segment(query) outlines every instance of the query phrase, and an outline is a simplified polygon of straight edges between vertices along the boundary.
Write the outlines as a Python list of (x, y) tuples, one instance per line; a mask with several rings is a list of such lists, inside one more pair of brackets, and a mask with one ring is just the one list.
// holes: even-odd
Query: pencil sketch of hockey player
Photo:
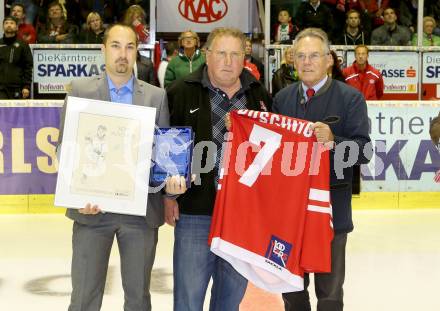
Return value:
[(95, 135), (87, 136), (84, 138), (86, 142), (85, 149), (84, 151), (85, 155), (84, 164), (82, 172), (82, 182), (85, 183), (88, 177), (97, 177), (102, 175), (105, 173), (107, 165), (106, 164), (106, 154), (108, 151), (108, 145), (106, 141), (106, 136), (107, 128), (103, 125), (98, 125), (97, 130)]

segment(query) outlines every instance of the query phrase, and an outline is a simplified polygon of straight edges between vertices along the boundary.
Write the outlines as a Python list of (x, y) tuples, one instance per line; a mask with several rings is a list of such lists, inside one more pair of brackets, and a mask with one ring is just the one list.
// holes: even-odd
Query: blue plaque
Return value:
[(156, 187), (162, 185), (167, 177), (174, 175), (185, 176), (187, 188), (190, 188), (191, 182), (191, 164), (193, 145), (193, 132), (191, 127), (168, 127), (166, 128), (156, 128), (155, 130), (153, 147), (152, 162), (150, 176), (150, 186)]

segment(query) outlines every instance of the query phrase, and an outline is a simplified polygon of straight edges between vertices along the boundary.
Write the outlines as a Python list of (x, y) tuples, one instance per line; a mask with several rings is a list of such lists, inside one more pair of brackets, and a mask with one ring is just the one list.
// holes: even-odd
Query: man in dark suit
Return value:
[[(68, 209), (66, 215), (74, 221), (72, 244), (73, 249), (72, 268), (71, 272), (73, 289), (69, 311), (95, 311), (100, 310), (103, 296), (106, 276), (111, 248), (115, 235), (118, 242), (121, 261), (121, 272), (125, 296), (124, 311), (151, 310), (151, 302), (149, 288), (151, 274), (158, 237), (158, 227), (164, 223), (163, 205), (173, 199), (163, 197), (162, 193), (150, 193), (148, 197), (148, 207), (146, 217), (108, 213), (102, 213), (98, 205), (88, 204), (80, 210)], [(169, 126), (169, 114), (166, 94), (164, 90), (150, 85), (136, 79), (133, 74), (133, 67), (135, 63), (138, 43), (136, 34), (130, 27), (122, 25), (113, 25), (105, 32), (102, 49), (105, 60), (106, 71), (104, 75), (73, 82), (69, 96), (72, 96), (116, 102), (127, 104), (142, 105), (156, 108), (156, 118), (155, 122), (157, 126)], [(176, 189), (170, 189), (174, 186), (169, 183), (167, 191), (174, 193)], [(64, 123), (64, 110), (61, 123)], [(146, 191), (149, 185), (145, 185)]]
[[(308, 28), (299, 33), (296, 38), (294, 46), (294, 65), (297, 70), (300, 81), (292, 84), (278, 92), (274, 99), (273, 112), (314, 122), (313, 129), (319, 143), (325, 144), (332, 149), (330, 156), (330, 188), (333, 213), (333, 224), (335, 235), (332, 245), (332, 272), (327, 274), (315, 273), (315, 290), (318, 300), (318, 311), (338, 311), (343, 310), (343, 286), (345, 275), (345, 249), (347, 238), (347, 234), (353, 230), (351, 203), (351, 183), (353, 172), (353, 165), (368, 163), (372, 153), (368, 131), (368, 120), (366, 103), (361, 93), (340, 81), (334, 80), (327, 76), (327, 71), (332, 62), (327, 35), (322, 30), (315, 28)], [(311, 309), (307, 288), (309, 284), (309, 276), (307, 273), (304, 277), (304, 291), (283, 294), (285, 310), (306, 311)]]

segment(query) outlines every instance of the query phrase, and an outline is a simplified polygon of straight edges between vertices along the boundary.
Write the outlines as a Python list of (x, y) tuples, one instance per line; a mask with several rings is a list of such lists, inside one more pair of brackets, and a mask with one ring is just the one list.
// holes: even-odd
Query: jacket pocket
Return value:
[(323, 123), (328, 124), (326, 125), (335, 124), (339, 123), (339, 122), (341, 118), (338, 116), (328, 116), (323, 119)]

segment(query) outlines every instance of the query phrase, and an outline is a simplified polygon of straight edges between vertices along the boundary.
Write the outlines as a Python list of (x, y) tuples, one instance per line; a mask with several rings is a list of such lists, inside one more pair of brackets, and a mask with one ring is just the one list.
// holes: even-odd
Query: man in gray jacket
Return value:
[[(101, 308), (110, 253), (114, 237), (117, 239), (120, 253), (122, 281), (125, 295), (124, 311), (151, 310), (151, 302), (149, 288), (151, 274), (158, 237), (158, 227), (162, 225), (164, 221), (163, 203), (167, 204), (167, 199), (160, 193), (150, 193), (148, 197), (148, 207), (146, 217), (101, 212), (100, 207), (89, 203), (83, 208), (78, 210), (68, 209), (66, 215), (74, 221), (72, 242), (73, 252), (71, 276), (73, 288), (69, 311), (97, 311)], [(102, 50), (104, 55), (106, 71), (105, 75), (73, 82), (69, 96), (72, 96), (153, 107), (157, 108), (155, 124), (159, 126), (169, 126), (169, 114), (166, 94), (163, 90), (145, 83), (136, 79), (133, 74), (133, 67), (136, 59), (137, 45), (137, 37), (135, 33), (130, 27), (116, 24), (110, 27), (105, 33)], [(64, 124), (65, 111), (60, 122)], [(146, 191), (149, 185), (145, 185)]]
[(411, 34), (408, 28), (397, 24), (397, 17), (395, 12), (393, 8), (387, 8), (384, 12), (384, 24), (373, 31), (371, 39), (371, 45), (401, 46), (405, 46), (410, 45), (411, 38)]

